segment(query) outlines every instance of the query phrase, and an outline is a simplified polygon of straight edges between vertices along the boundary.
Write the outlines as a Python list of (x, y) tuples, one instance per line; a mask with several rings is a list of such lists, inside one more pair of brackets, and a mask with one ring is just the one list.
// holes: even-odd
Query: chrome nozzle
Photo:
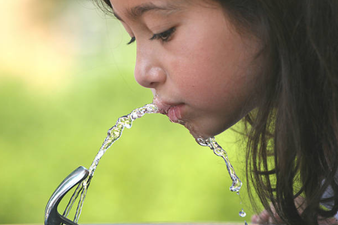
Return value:
[(76, 223), (72, 221), (58, 213), (57, 209), (59, 204), (62, 199), (68, 192), (70, 190), (88, 177), (89, 173), (87, 169), (82, 166), (80, 166), (65, 178), (57, 188), (52, 195), (49, 200), (46, 206), (45, 213), (45, 219), (44, 224), (47, 225), (58, 225), (63, 224), (72, 225), (76, 225)]

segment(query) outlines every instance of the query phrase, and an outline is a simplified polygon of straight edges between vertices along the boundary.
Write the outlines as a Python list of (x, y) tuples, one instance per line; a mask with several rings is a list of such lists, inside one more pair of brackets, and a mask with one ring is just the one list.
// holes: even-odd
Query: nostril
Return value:
[(166, 74), (164, 70), (162, 68), (158, 67), (153, 67), (147, 70), (146, 69), (142, 71), (138, 70), (139, 71), (135, 71), (135, 78), (138, 83), (142, 86), (149, 88), (154, 88), (160, 84), (165, 82), (166, 78)]
[(150, 88), (152, 88), (156, 86), (156, 83), (155, 82), (151, 82), (149, 85)]

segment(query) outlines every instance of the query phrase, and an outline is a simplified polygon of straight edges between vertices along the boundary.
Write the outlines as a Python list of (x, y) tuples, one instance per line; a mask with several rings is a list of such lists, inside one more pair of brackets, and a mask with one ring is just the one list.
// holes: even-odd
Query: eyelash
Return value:
[(152, 40), (161, 40), (163, 42), (168, 42), (170, 39), (172, 35), (175, 31), (175, 27), (173, 27), (163, 32), (156, 34), (155, 34), (149, 39)]
[[(172, 36), (172, 35), (175, 31), (176, 30), (175, 27), (173, 27), (163, 32), (156, 34), (155, 34), (148, 40), (161, 40), (163, 42), (168, 42)], [(132, 37), (130, 41), (126, 44), (129, 45), (136, 41), (135, 37)]]
[(132, 39), (126, 44), (128, 45), (133, 44), (131, 43), (135, 42), (136, 38), (135, 40), (135, 37), (130, 38)]

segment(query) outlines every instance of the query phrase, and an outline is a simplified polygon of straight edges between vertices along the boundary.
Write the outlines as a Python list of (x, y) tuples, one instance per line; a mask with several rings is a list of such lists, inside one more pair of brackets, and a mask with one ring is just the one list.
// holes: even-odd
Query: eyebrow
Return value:
[[(180, 10), (180, 8), (177, 4), (169, 3), (165, 5), (161, 6), (156, 5), (150, 2), (148, 3), (142, 4), (134, 7), (129, 10), (127, 10), (127, 15), (133, 19), (136, 19), (140, 17), (147, 12), (152, 11), (162, 11), (168, 13), (166, 14), (170, 14), (172, 13)], [(118, 20), (123, 21), (119, 15), (113, 10), (113, 14)]]

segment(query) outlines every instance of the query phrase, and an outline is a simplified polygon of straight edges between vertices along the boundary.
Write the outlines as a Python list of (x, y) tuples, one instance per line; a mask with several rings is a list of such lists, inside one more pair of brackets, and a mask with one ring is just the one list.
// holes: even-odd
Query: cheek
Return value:
[[(246, 38), (242, 37), (225, 21), (222, 13), (215, 15), (215, 13), (210, 15), (208, 20), (203, 19), (199, 16), (193, 19), (190, 24), (177, 31), (177, 38), (172, 40), (168, 46), (166, 58), (168, 63), (170, 78), (182, 98), (200, 109), (204, 109), (210, 107), (215, 110), (226, 107), (239, 107), (252, 93), (254, 86), (254, 81), (258, 72), (252, 65), (252, 60), (257, 51), (258, 43), (250, 38)], [(217, 22), (224, 21), (220, 24)]]
[[(178, 85), (180, 86), (180, 89), (185, 95), (194, 96), (198, 93), (199, 99), (202, 101), (208, 101), (210, 98), (225, 94), (229, 92), (229, 88), (232, 87), (236, 77), (239, 59), (235, 49), (233, 48), (234, 44), (229, 40), (224, 40), (224, 33), (218, 33), (204, 28), (202, 31), (196, 31), (196, 37), (183, 44), (183, 40), (180, 44), (176, 44), (176, 48), (172, 51), (177, 53), (170, 62), (170, 68), (173, 70), (171, 79)], [(216, 37), (211, 39), (210, 36)], [(189, 34), (193, 33), (193, 30)]]
[(179, 91), (181, 97), (190, 105), (202, 112), (214, 113), (225, 112), (230, 109), (236, 113), (235, 111), (240, 110), (243, 105), (254, 92), (255, 84), (255, 75), (258, 72), (251, 68), (252, 54), (246, 50), (245, 45), (239, 41), (226, 39), (221, 43), (213, 41), (209, 39), (200, 37), (196, 41), (190, 42), (179, 50), (179, 57), (172, 60), (171, 68), (173, 69), (172, 80)]

